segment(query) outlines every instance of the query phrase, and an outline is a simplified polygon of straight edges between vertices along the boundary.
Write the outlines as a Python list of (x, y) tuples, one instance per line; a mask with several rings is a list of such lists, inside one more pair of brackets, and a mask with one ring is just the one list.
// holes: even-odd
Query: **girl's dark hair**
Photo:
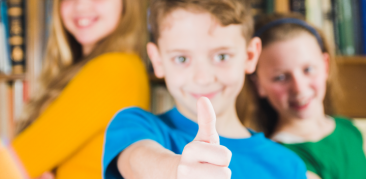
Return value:
[[(247, 76), (247, 82), (244, 89), (246, 103), (251, 104), (251, 110), (245, 109), (248, 113), (249, 120), (242, 122), (249, 127), (253, 128), (256, 130), (264, 132), (267, 137), (271, 137), (275, 131), (278, 123), (278, 114), (266, 98), (261, 98), (257, 92), (255, 83), (256, 77), (255, 73)], [(336, 112), (335, 97), (339, 98), (340, 92), (337, 81), (337, 70), (334, 58), (333, 57), (333, 49), (330, 49), (327, 41), (321, 31), (309, 23), (308, 25), (315, 29), (320, 36), (323, 43), (323, 53), (328, 53), (330, 57), (329, 68), (329, 75), (326, 87), (326, 94), (323, 102), (326, 115), (334, 115)], [(295, 37), (303, 33), (307, 33), (315, 37), (313, 33), (306, 28), (298, 24), (288, 23), (284, 23), (272, 27), (268, 29), (260, 35), (263, 49), (270, 44), (279, 41), (287, 40)], [(294, 14), (276, 14), (259, 17), (255, 24), (255, 31), (257, 31), (267, 24), (280, 19), (287, 18), (294, 18), (302, 20), (306, 22), (301, 15), (292, 13)], [(249, 99), (247, 96), (254, 96)]]

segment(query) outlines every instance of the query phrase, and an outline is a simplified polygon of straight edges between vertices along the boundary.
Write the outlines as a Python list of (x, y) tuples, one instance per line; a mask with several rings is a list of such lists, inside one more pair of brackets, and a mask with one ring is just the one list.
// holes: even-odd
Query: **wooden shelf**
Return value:
[(338, 111), (340, 115), (347, 116), (347, 117), (366, 118), (366, 97), (365, 93), (366, 89), (366, 56), (341, 56), (336, 58), (338, 69), (338, 80), (341, 89), (343, 93), (343, 100), (339, 103), (339, 107)]
[(20, 80), (24, 80), (25, 78), (25, 74), (12, 74), (10, 75), (0, 74), (0, 81), (9, 81)]
[(366, 65), (366, 56), (337, 56), (336, 58), (337, 64), (342, 65)]

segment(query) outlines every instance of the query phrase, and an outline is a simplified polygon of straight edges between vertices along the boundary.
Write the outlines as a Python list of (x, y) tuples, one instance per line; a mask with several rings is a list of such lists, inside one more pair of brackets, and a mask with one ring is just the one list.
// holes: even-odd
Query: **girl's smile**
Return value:
[(328, 75), (327, 69), (328, 67), (328, 55), (322, 53), (315, 38), (311, 35), (303, 32), (296, 37), (286, 40), (275, 42), (266, 46), (263, 51), (260, 57), (257, 69), (258, 82), (257, 84), (259, 94), (263, 97), (267, 98), (271, 104), (276, 110), (282, 118), (313, 118), (323, 113), (324, 112), (323, 101), (326, 90), (326, 83)]
[(74, 22), (76, 27), (80, 29), (83, 29), (88, 28), (95, 24), (99, 19), (98, 17), (77, 17), (79, 18), (75, 18)]

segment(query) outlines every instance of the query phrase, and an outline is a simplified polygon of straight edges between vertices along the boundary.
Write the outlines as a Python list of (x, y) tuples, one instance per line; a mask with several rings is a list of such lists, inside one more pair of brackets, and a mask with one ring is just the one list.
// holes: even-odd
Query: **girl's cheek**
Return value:
[(269, 97), (273, 99), (271, 100), (278, 105), (282, 106), (286, 104), (287, 104), (288, 98), (288, 92), (287, 88), (281, 85), (274, 85), (276, 86), (272, 86), (268, 91), (269, 91)]
[(325, 96), (326, 90), (326, 86), (327, 80), (325, 76), (320, 76), (316, 78), (313, 81), (313, 86), (312, 84), (314, 91), (315, 91), (317, 96), (319, 97), (317, 98), (321, 98), (321, 100), (323, 100)]
[(72, 6), (71, 2), (67, 1), (63, 2), (62, 1), (60, 8), (61, 6), (60, 11), (60, 13), (62, 21), (65, 25), (65, 26), (69, 26), (73, 23), (72, 21), (72, 17), (71, 17), (73, 12), (72, 11)]

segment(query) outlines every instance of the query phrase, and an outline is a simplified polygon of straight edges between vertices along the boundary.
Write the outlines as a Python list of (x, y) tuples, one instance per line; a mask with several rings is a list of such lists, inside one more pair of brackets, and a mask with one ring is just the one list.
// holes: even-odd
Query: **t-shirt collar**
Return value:
[[(248, 138), (237, 138), (239, 139), (228, 138), (220, 136), (220, 144), (232, 149), (240, 149), (241, 151), (246, 150), (252, 150), (257, 147), (261, 146), (266, 143), (264, 140), (267, 140), (264, 135), (263, 133), (258, 133), (253, 130), (249, 129), (248, 129), (252, 136)], [(196, 135), (198, 131), (198, 124), (192, 120), (189, 119), (180, 113), (176, 107), (174, 107), (174, 108), (167, 112), (168, 118), (170, 118), (172, 123), (176, 129), (193, 136), (197, 136)]]

